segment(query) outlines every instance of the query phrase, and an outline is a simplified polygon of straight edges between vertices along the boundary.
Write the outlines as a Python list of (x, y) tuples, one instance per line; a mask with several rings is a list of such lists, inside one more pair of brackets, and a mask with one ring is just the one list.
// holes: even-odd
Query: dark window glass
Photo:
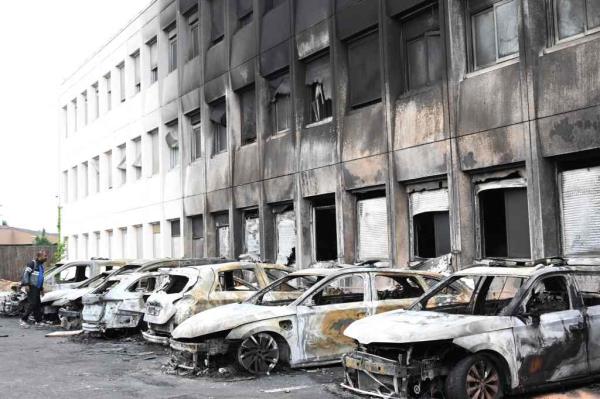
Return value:
[(256, 127), (255, 104), (255, 91), (254, 86), (244, 89), (239, 93), (241, 114), (241, 131), (242, 145), (249, 144), (256, 141)]
[(378, 31), (375, 31), (348, 42), (348, 65), (350, 97), (350, 107), (357, 108), (381, 100), (381, 78)]
[(192, 227), (192, 238), (195, 239), (203, 238), (204, 237), (204, 233), (203, 216), (201, 215), (197, 215), (199, 216), (195, 216), (191, 217)]
[(180, 237), (180, 220), (178, 219), (176, 220), (172, 220), (171, 223), (171, 236), (174, 237)]
[(211, 18), (211, 42), (216, 43), (222, 40), (224, 36), (224, 4), (223, 0), (210, 0)]
[(337, 259), (337, 245), (336, 214), (335, 204), (328, 206), (319, 206), (314, 208), (314, 238), (316, 261), (322, 261), (333, 260)]
[(305, 79), (305, 83), (307, 90), (308, 97), (306, 102), (308, 106), (308, 118), (309, 124), (323, 120), (332, 116), (332, 86), (330, 62), (329, 57), (329, 52), (315, 59), (308, 61), (306, 65)]

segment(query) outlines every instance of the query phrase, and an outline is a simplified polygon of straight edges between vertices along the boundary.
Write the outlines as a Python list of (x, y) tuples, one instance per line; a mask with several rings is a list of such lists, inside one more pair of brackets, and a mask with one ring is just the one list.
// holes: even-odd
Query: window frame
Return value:
[(178, 42), (177, 31), (177, 27), (174, 23), (171, 27), (167, 28), (166, 32), (168, 37), (168, 72), (169, 74), (177, 70), (178, 66), (178, 58), (177, 60), (178, 54), (177, 48)]
[[(257, 142), (258, 138), (257, 135), (256, 110), (256, 92), (254, 84), (251, 84), (237, 91), (238, 96), (239, 100), (240, 114), (240, 140), (241, 146), (249, 145)], [(246, 109), (245, 98), (251, 98), (252, 102), (252, 113), (251, 117), (254, 122), (253, 127), (253, 137), (246, 134)]]
[(548, 31), (548, 47), (558, 45), (585, 37), (600, 32), (600, 26), (589, 29), (588, 26), (588, 0), (584, 0), (584, 31), (578, 34), (560, 39), (558, 16), (558, 0), (548, 0), (551, 4), (546, 3), (548, 12), (547, 19), (551, 25)]
[(158, 71), (158, 41), (156, 36), (146, 43), (148, 47), (148, 51), (150, 71), (150, 85), (154, 84), (159, 80)]
[(200, 52), (200, 29), (198, 8), (196, 7), (190, 12), (186, 16), (189, 36), (188, 61), (189, 61), (199, 56)]

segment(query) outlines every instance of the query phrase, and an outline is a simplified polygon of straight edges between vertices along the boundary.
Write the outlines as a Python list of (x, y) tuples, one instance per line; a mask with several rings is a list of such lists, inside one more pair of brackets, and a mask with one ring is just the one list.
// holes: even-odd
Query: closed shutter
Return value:
[(449, 210), (448, 189), (444, 187), (443, 189), (415, 192), (410, 195), (410, 199), (411, 215), (413, 216), (427, 212), (443, 212)]
[(358, 201), (357, 206), (358, 230), (358, 259), (362, 261), (373, 259), (385, 259), (389, 258), (388, 242), (388, 224), (386, 198), (381, 196), (380, 198), (367, 199)]
[(561, 202), (562, 222), (562, 242), (564, 255), (587, 255), (600, 253), (600, 166), (596, 167), (579, 169), (562, 172), (560, 178), (562, 194)]
[(282, 264), (287, 264), (292, 251), (296, 246), (296, 237), (295, 214), (296, 213), (292, 210), (276, 214), (277, 242), (277, 263)]

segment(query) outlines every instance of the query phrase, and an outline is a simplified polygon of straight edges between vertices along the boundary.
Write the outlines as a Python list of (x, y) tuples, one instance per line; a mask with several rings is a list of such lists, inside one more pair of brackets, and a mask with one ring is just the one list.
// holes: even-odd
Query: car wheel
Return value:
[(252, 374), (269, 374), (278, 364), (280, 357), (280, 353), (279, 346), (275, 339), (268, 333), (258, 333), (248, 337), (242, 341), (238, 349), (237, 357), (239, 365)]
[(448, 399), (499, 399), (503, 397), (503, 377), (499, 369), (494, 361), (489, 357), (481, 354), (467, 357), (456, 364), (451, 370), (446, 379), (446, 391)]

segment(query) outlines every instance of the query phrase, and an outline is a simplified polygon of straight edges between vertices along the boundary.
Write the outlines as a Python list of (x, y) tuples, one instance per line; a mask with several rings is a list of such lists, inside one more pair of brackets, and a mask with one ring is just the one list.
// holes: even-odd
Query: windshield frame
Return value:
[[(297, 274), (291, 273), (277, 280), (263, 288), (258, 291), (250, 297), (242, 302), (244, 303), (253, 304), (259, 306), (271, 306), (257, 303), (258, 297), (263, 296), (268, 292), (271, 291), (274, 286), (284, 282), (284, 280), (291, 280), (291, 279), (304, 277), (305, 278), (310, 277), (314, 277), (317, 281), (311, 286), (306, 290), (302, 292), (300, 296), (289, 303), (284, 305), (278, 305), (281, 306), (297, 306), (299, 302), (303, 301), (305, 297), (309, 294), (314, 291), (315, 287), (320, 286), (324, 281), (328, 280), (327, 275), (323, 274), (305, 273), (307, 274)], [(276, 305), (270, 305), (273, 306), (278, 306)]]

